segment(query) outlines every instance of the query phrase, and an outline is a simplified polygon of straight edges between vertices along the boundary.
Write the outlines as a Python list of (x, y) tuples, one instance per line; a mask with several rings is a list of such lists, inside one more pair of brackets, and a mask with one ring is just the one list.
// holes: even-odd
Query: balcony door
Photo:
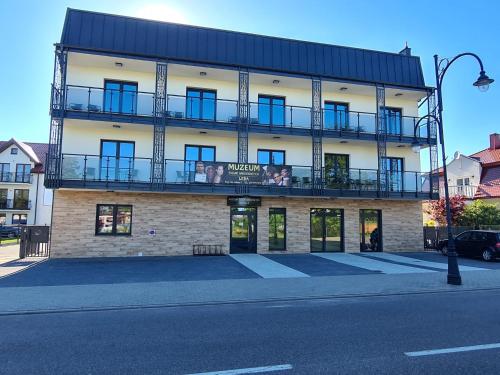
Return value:
[(344, 188), (348, 188), (349, 182), (349, 155), (345, 154), (333, 154), (325, 153), (325, 180), (327, 188), (339, 189)]
[(7, 199), (8, 189), (0, 189), (0, 209), (6, 209), (7, 207)]
[(360, 209), (360, 251), (382, 251), (382, 232), (381, 227), (382, 214), (381, 210), (369, 209)]
[(285, 97), (280, 97), (265, 95), (259, 95), (258, 100), (258, 123), (264, 125), (281, 126), (285, 125)]
[[(385, 181), (387, 182), (389, 191), (394, 191), (398, 192), (403, 190), (403, 176), (404, 172), (403, 167), (404, 167), (403, 162), (403, 158), (387, 157), (385, 159), (385, 166), (387, 175)], [(381, 182), (384, 183), (384, 181)]]
[(105, 80), (104, 101), (104, 105), (103, 103), (104, 112), (127, 114), (137, 114), (137, 104), (138, 84), (133, 82), (126, 82), (110, 80)]
[(15, 189), (14, 192), (14, 196), (13, 207), (14, 209), (18, 209), (25, 210), (29, 208), (29, 190), (27, 189)]
[[(100, 180), (111, 181), (129, 181), (133, 180), (135, 176), (134, 169), (135, 142), (129, 141), (101, 140), (100, 173)], [(91, 170), (86, 172), (91, 175)]]
[(334, 130), (347, 129), (349, 126), (349, 108), (347, 103), (342, 103), (326, 101), (324, 105), (324, 129), (330, 130)]
[(311, 209), (310, 216), (310, 240), (311, 252), (342, 252), (344, 248), (343, 227), (343, 210), (339, 209)]
[(10, 163), (0, 163), (0, 181), (2, 182), (6, 182), (10, 181)]
[(384, 114), (386, 118), (387, 134), (398, 135), (402, 134), (402, 110), (399, 108), (384, 107)]
[(30, 181), (30, 175), (31, 165), (29, 164), (16, 164), (16, 167), (15, 182), (20, 182), (29, 183)]
[(186, 98), (186, 118), (191, 119), (204, 120), (208, 120), (215, 121), (216, 117), (216, 91), (203, 89), (188, 88)]

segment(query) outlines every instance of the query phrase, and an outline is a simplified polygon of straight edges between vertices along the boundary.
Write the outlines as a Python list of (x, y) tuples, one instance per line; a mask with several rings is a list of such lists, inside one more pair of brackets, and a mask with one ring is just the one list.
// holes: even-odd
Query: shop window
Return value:
[(269, 208), (269, 250), (286, 250), (286, 208)]
[(97, 205), (96, 225), (95, 234), (98, 235), (131, 235), (132, 215), (132, 205), (102, 205)]

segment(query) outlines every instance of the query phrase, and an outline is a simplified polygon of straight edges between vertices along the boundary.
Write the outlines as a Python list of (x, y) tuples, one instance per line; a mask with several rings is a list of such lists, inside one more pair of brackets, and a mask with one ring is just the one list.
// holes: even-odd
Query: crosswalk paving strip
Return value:
[[(388, 253), (367, 253), (366, 256), (373, 257), (406, 264), (418, 266), (429, 267), (433, 268), (446, 270), (448, 267), (447, 263), (443, 263), (437, 262), (426, 261), (414, 258)], [(483, 268), (459, 265), (460, 271), (471, 271), (488, 270)]]
[(369, 258), (357, 255), (344, 253), (313, 253), (313, 255), (326, 259), (340, 263), (373, 271), (379, 271), (385, 274), (397, 274), (420, 273), (438, 272), (432, 270), (416, 267), (395, 264)]
[(287, 278), (310, 277), (306, 274), (277, 262), (258, 254), (229, 254), (232, 258), (247, 268), (264, 278)]

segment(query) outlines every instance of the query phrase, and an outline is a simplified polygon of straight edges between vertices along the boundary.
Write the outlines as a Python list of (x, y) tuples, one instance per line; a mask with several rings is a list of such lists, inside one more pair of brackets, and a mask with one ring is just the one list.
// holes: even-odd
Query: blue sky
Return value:
[[(496, 119), (500, 104), (500, 63), (499, 27), (500, 1), (419, 1), (327, 0), (323, 1), (267, 0), (230, 0), (136, 1), (114, 0), (36, 1), (0, 0), (0, 40), (3, 52), (0, 61), (0, 69), (3, 73), (0, 95), (0, 139), (16, 138), (27, 141), (47, 142), (49, 125), (49, 95), (53, 65), (53, 43), (60, 39), (66, 8), (70, 7), (192, 24), (197, 25), (386, 51), (398, 52), (407, 41), (414, 54), (421, 57), (427, 85), (434, 85), (433, 54), (450, 57), (465, 51), (477, 52), (483, 60), (488, 75), (498, 80), (487, 93), (481, 93), (471, 85), (479, 75), (475, 60), (465, 59), (454, 64), (445, 78), (444, 89), (444, 119), (448, 154), (452, 156), (455, 149), (468, 154), (488, 147), (488, 134), (500, 131), (500, 122)], [(477, 15), (486, 12), (487, 20), (481, 20)], [(441, 18), (436, 23), (436, 14)]]

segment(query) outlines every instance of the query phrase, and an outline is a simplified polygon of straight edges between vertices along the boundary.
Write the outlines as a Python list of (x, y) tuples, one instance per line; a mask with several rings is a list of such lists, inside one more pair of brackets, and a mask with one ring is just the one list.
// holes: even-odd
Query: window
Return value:
[(0, 213), (0, 226), (5, 225), (6, 223), (6, 214), (2, 213)]
[(334, 129), (336, 130), (341, 129), (345, 129), (349, 127), (349, 108), (347, 103), (329, 102), (325, 102), (324, 107), (324, 129)]
[(461, 234), (456, 237), (456, 239), (462, 241), (469, 240), (471, 237), (471, 232), (465, 232)]
[(132, 215), (132, 205), (97, 205), (96, 229), (95, 232), (96, 235), (131, 235)]
[(186, 98), (186, 117), (190, 119), (209, 120), (215, 121), (216, 107), (216, 91), (214, 90), (188, 88)]
[(10, 164), (8, 163), (0, 163), (0, 181), (1, 181), (5, 182), (10, 181)]
[[(129, 181), (134, 179), (135, 175), (134, 165), (135, 143), (130, 141), (101, 140), (100, 176), (101, 180)], [(88, 170), (86, 174), (90, 174)]]
[(8, 189), (0, 189), (0, 209), (6, 209), (7, 207), (7, 199)]
[(259, 149), (257, 152), (257, 163), (260, 164), (285, 165), (285, 151), (279, 150), (271, 150)]
[[(216, 150), (215, 146), (189, 145), (185, 145), (184, 168), (184, 177), (189, 179), (190, 182), (194, 179), (195, 182), (206, 182), (207, 180), (206, 172), (205, 167), (202, 163), (197, 163), (195, 162), (206, 161), (214, 162), (216, 155)], [(198, 169), (195, 171), (197, 165), (198, 165)]]
[(29, 209), (29, 190), (27, 189), (15, 189), (14, 192), (14, 201), (13, 208), (16, 209)]
[(26, 225), (27, 223), (27, 215), (25, 214), (13, 214), (12, 217), (12, 224), (17, 224)]
[(15, 181), (18, 182), (25, 182), (29, 183), (30, 179), (30, 175), (31, 165), (29, 164), (16, 164), (16, 170)]
[(286, 208), (269, 208), (269, 250), (280, 250), (282, 251), (286, 250)]
[(279, 126), (285, 126), (285, 97), (277, 97), (271, 96), (259, 95), (258, 100), (258, 110), (259, 124)]
[(13, 148), (15, 147), (11, 148), (11, 152), (9, 152), (13, 155), (17, 155), (18, 153), (18, 148)]
[(387, 173), (387, 180), (386, 180), (389, 185), (389, 191), (401, 191), (402, 187), (403, 175), (403, 159), (394, 157), (387, 157), (383, 159), (385, 159), (386, 165), (385, 165)]
[(344, 185), (348, 183), (349, 177), (349, 155), (343, 154), (325, 154), (325, 178), (328, 186), (334, 188), (340, 188), (345, 187)]
[(130, 114), (137, 114), (137, 100), (138, 84), (134, 82), (123, 82), (121, 81), (105, 80), (104, 101), (104, 111), (107, 112)]
[(398, 108), (384, 107), (384, 114), (386, 118), (387, 133), (389, 134), (398, 135), (402, 134), (402, 110)]

